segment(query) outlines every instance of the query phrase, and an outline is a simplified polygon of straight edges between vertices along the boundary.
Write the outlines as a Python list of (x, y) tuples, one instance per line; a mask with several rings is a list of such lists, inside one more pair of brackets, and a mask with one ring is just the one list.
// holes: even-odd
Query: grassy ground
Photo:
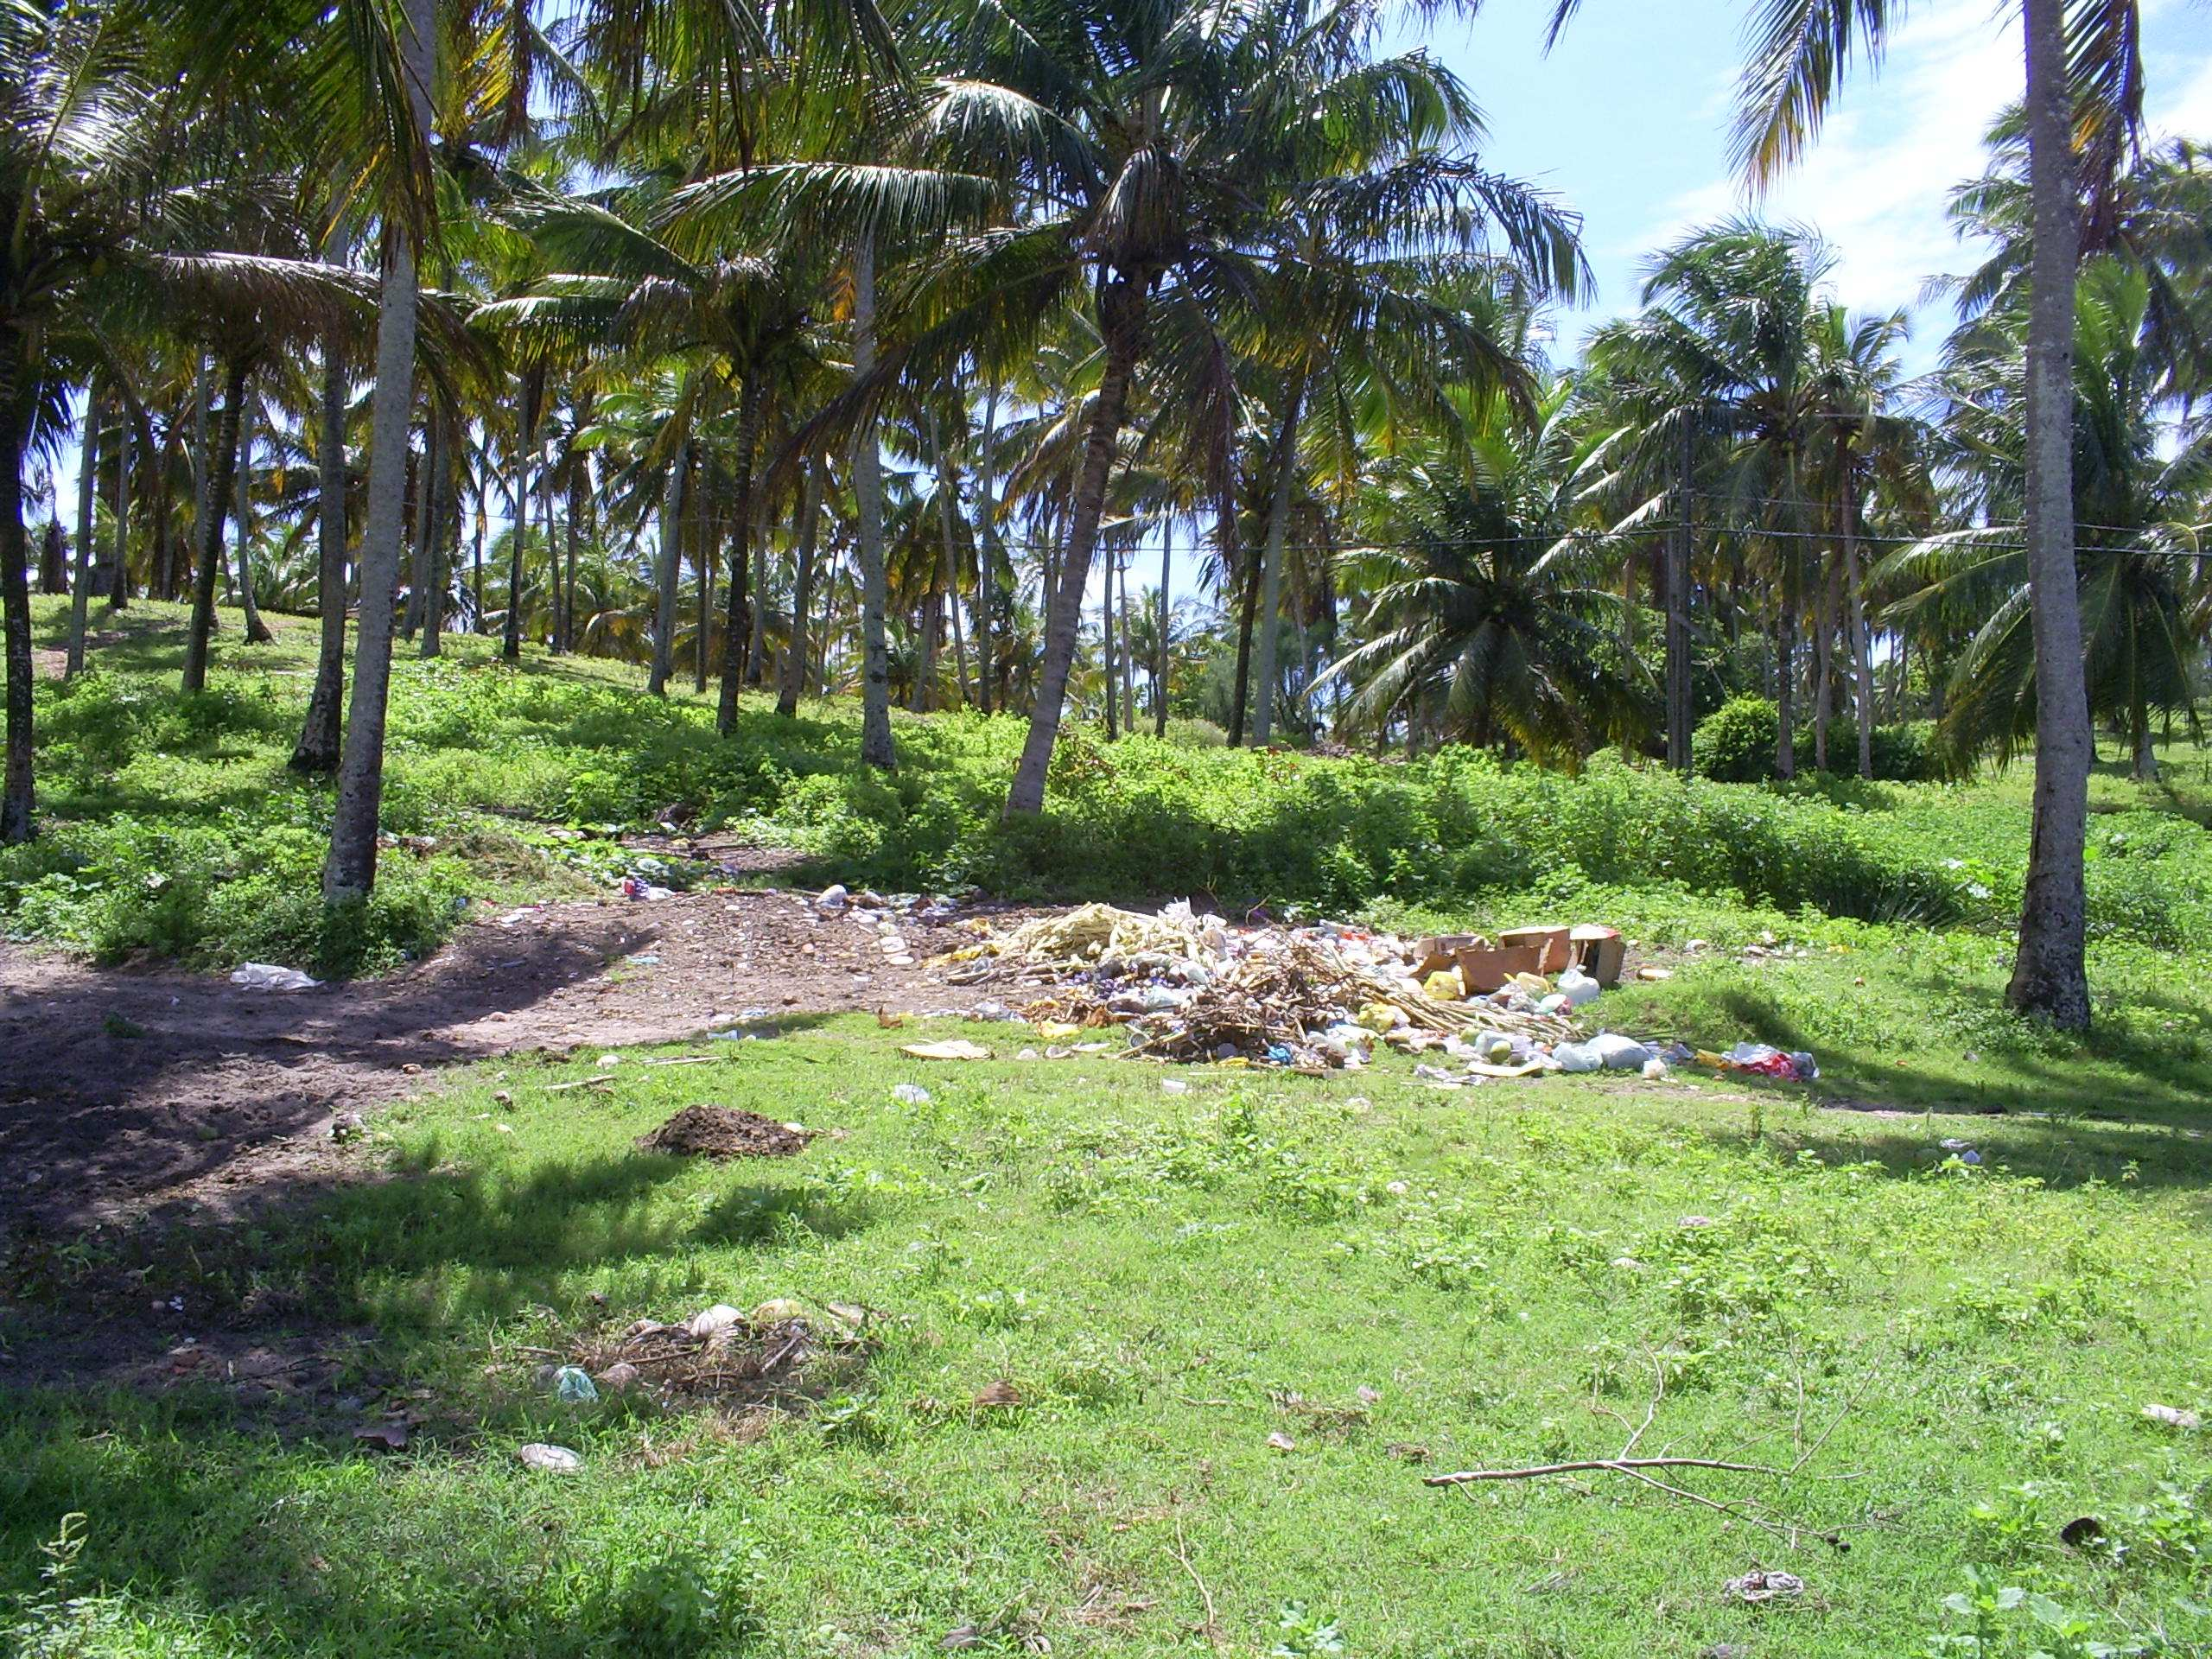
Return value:
[[(738, 739), (718, 744), (697, 702), (643, 700), (628, 670), (578, 663), (493, 667), (480, 641), (398, 675), (389, 828), (435, 842), (388, 856), (378, 912), (334, 938), (311, 899), (327, 787), (283, 772), (308, 664), (308, 627), (226, 670), (205, 699), (175, 696), (175, 612), (136, 606), (86, 683), (41, 688), (44, 842), (0, 859), (0, 918), (26, 936), (222, 965), (244, 955), (372, 969), (434, 944), (468, 899), (604, 887), (624, 855), (555, 827), (632, 822), (679, 802), (857, 878), (1131, 895), (1164, 868), (1226, 897), (1368, 911), (1404, 925), (1606, 916), (1680, 969), (1599, 1005), (1605, 1024), (1713, 1045), (1755, 1036), (1818, 1053), (1823, 1096), (1900, 1111), (1814, 1110), (1811, 1090), (1566, 1079), (1443, 1094), (1389, 1068), (1331, 1080), (1144, 1069), (1100, 1059), (919, 1070), (874, 1022), (836, 1021), (664, 1071), (620, 1062), (613, 1094), (546, 1090), (590, 1068), (524, 1059), (433, 1079), (382, 1117), (359, 1159), (400, 1178), (313, 1192), (249, 1229), (50, 1242), (9, 1263), (0, 1342), (181, 1299), (178, 1330), (281, 1326), (342, 1351), (342, 1408), (276, 1421), (204, 1380), (149, 1398), (73, 1389), (0, 1395), (0, 1614), (24, 1654), (919, 1654), (944, 1650), (1454, 1656), (2092, 1654), (2098, 1641), (2212, 1653), (2212, 1442), (2144, 1417), (2147, 1403), (2212, 1413), (2207, 1277), (2212, 859), (2202, 759), (2178, 754), (2168, 790), (2100, 773), (2093, 880), (2099, 1027), (2083, 1041), (2023, 1028), (2001, 1013), (2005, 931), (2027, 836), (2023, 773), (1949, 786), (1688, 786), (1607, 766), (1573, 781), (1448, 758), (1412, 767), (1072, 740), (1046, 824), (1007, 835), (989, 813), (1018, 734), (1008, 722), (900, 720), (906, 767), (889, 784), (860, 772), (848, 709), (783, 723), (752, 698)], [(871, 1363), (813, 1411), (768, 1420), (556, 1404), (534, 1371), (590, 1331), (778, 1296), (863, 1303), (886, 1315)], [(710, 1168), (638, 1154), (634, 1135), (694, 1100), (751, 1107), (830, 1131), (796, 1160)], [(1432, 1491), (1426, 1472), (1615, 1454), (1649, 1413), (1638, 1451), (1806, 1466), (1789, 1480), (1696, 1471), (1660, 1477), (1742, 1510), (1725, 1515), (1614, 1474)], [(404, 1452), (365, 1450), (350, 1430), (399, 1400), (425, 1417)], [(1804, 1597), (1750, 1608), (1720, 1586), (1758, 1565), (1801, 1574)], [(511, 1453), (545, 1439), (584, 1454), (580, 1478), (533, 1476)], [(1002, 1380), (1020, 1406), (969, 1403)]]
[[(2144, 1418), (2145, 1404), (2212, 1408), (2202, 1135), (2143, 1125), (1808, 1114), (1795, 1093), (1711, 1084), (1627, 1088), (1577, 1079), (1440, 1094), (1402, 1073), (1307, 1080), (1143, 1068), (1099, 1059), (918, 1070), (871, 1020), (791, 1032), (709, 1067), (618, 1066), (613, 1096), (544, 1091), (592, 1068), (524, 1062), (457, 1077), (391, 1112), (361, 1158), (408, 1179), (322, 1192), (254, 1232), (65, 1251), (19, 1287), (19, 1314), (172, 1294), (211, 1330), (251, 1306), (375, 1334), (350, 1363), (360, 1415), (405, 1396), (429, 1418), (404, 1452), (364, 1452), (340, 1419), (302, 1440), (272, 1436), (197, 1384), (161, 1400), (32, 1395), (0, 1407), (0, 1586), (22, 1592), (22, 1651), (143, 1654), (928, 1654), (965, 1628), (983, 1651), (1478, 1655), (1908, 1654), (1976, 1624), (1945, 1599), (2020, 1588), (2050, 1599), (1989, 1617), (1987, 1654), (2071, 1653), (2034, 1615), (2063, 1607), (2098, 1638), (2211, 1652), (2212, 1445)], [(532, 1369), (583, 1331), (778, 1296), (862, 1303), (884, 1313), (880, 1351), (823, 1408), (766, 1424), (555, 1403)], [(753, 1106), (829, 1132), (794, 1161), (710, 1167), (636, 1154), (631, 1137), (695, 1099)], [(1426, 1472), (1612, 1455), (1649, 1414), (1639, 1451), (1805, 1467), (1791, 1480), (1690, 1471), (1661, 1477), (1749, 1512), (1724, 1516), (1616, 1475), (1431, 1491)], [(36, 1550), (73, 1511), (85, 1516), (68, 1604), (35, 1599)], [(1721, 1586), (1760, 1565), (1803, 1577), (1803, 1599), (1748, 1608)], [(531, 1475), (511, 1454), (532, 1440), (577, 1448), (581, 1477)], [(2096, 1515), (2105, 1541), (2070, 1549), (2059, 1529)], [(892, 1085), (921, 1077), (933, 1098), (902, 1104)], [(969, 1404), (1003, 1380), (1017, 1408)], [(1943, 1137), (1971, 1136), (1978, 1166), (1943, 1149)]]

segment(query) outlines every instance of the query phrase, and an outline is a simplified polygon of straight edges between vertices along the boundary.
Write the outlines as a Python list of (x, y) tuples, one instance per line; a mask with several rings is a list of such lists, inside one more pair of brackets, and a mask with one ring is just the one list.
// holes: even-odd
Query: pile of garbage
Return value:
[[(1744, 1046), (1725, 1056), (1661, 1046), (1605, 1031), (1584, 1038), (1580, 1014), (1621, 977), (1625, 946), (1616, 929), (1596, 925), (1510, 929), (1494, 942), (1473, 934), (1410, 939), (1343, 922), (1238, 926), (1179, 901), (1152, 915), (1095, 904), (1033, 919), (1001, 932), (971, 919), (978, 942), (944, 958), (953, 983), (1007, 988), (977, 1013), (1030, 1020), (1049, 1040), (1119, 1027), (1127, 1055), (1177, 1062), (1274, 1066), (1314, 1073), (1367, 1066), (1379, 1045), (1424, 1058), (1416, 1075), (1445, 1086), (1552, 1073), (1631, 1069), (1656, 1077), (1683, 1060), (1777, 1076), (1816, 1076), (1810, 1058)], [(1046, 1052), (1100, 1052), (1096, 1043)]]

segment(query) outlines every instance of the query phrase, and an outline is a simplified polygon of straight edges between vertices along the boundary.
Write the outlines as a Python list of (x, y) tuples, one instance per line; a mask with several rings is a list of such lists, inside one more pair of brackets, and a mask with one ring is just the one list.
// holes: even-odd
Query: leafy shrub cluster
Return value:
[[(283, 771), (298, 710), (271, 678), (226, 677), (202, 697), (179, 698), (165, 677), (107, 674), (48, 690), (39, 760), (49, 835), (0, 856), (0, 921), (10, 932), (208, 960), (269, 958), (334, 971), (385, 966), (435, 942), (465, 897), (541, 888), (585, 859), (516, 820), (555, 821), (600, 830), (652, 823), (671, 810), (811, 854), (834, 878), (903, 890), (977, 886), (1014, 896), (1081, 898), (1181, 893), (1344, 912), (1382, 903), (1462, 911), (1503, 895), (1649, 893), (1879, 922), (2002, 927), (2017, 912), (2027, 840), (2024, 809), (1961, 805), (1955, 785), (1894, 791), (1831, 777), (1764, 788), (1675, 775), (1601, 756), (1574, 778), (1453, 748), (1414, 761), (1228, 749), (1191, 728), (1107, 744), (1087, 727), (1066, 729), (1052, 760), (1048, 812), (1009, 824), (999, 813), (1024, 732), (1020, 721), (966, 714), (897, 720), (901, 768), (884, 776), (859, 765), (857, 721), (843, 711), (784, 721), (750, 701), (736, 734), (718, 739), (702, 706), (650, 699), (602, 679), (442, 662), (400, 664), (395, 677), (385, 829), (436, 843), (386, 857), (372, 906), (342, 923), (326, 915), (315, 893), (331, 791)], [(2212, 924), (2212, 836), (2173, 814), (2139, 811), (2101, 820), (2088, 872), (2092, 926), (2100, 936), (2169, 948)], [(1738, 700), (1699, 728), (1700, 767), (1726, 773), (1770, 758), (1764, 705)], [(617, 874), (604, 856), (570, 882)], [(1916, 734), (1887, 734), (1909, 760)]]
[[(1698, 776), (1714, 781), (1745, 784), (1776, 781), (1776, 758), (1780, 727), (1778, 709), (1771, 699), (1744, 695), (1729, 700), (1697, 726), (1692, 736), (1692, 765)], [(1874, 780), (1906, 783), (1936, 781), (1943, 775), (1930, 723), (1916, 722), (1898, 726), (1876, 727), (1872, 734), (1870, 759)], [(1839, 772), (1856, 771), (1856, 729), (1847, 721), (1830, 726), (1831, 768)], [(1815, 747), (1809, 727), (1795, 734), (1795, 751), (1802, 768), (1808, 768)]]

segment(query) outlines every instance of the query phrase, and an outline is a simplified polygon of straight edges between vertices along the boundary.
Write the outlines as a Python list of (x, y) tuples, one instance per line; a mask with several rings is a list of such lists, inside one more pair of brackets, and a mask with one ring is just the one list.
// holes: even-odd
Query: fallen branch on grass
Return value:
[(1660, 1457), (1588, 1459), (1513, 1469), (1488, 1469), (1458, 1471), (1424, 1478), (1424, 1484), (1433, 1487), (1451, 1486), (1479, 1482), (1529, 1479), (1581, 1471), (1610, 1471), (1620, 1472), (1665, 1468), (1702, 1468), (1786, 1478), (1793, 1471), (1772, 1466), (1696, 1458)]
[(613, 1074), (600, 1074), (583, 1079), (546, 1086), (543, 1091), (548, 1094), (563, 1092), (587, 1087), (612, 1084), (614, 1080)]

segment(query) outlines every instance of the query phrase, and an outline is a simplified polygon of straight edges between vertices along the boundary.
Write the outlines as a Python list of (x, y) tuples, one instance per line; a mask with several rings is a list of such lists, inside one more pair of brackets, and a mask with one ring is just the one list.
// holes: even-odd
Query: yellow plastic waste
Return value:
[(1378, 1001), (1368, 1004), (1361, 1009), (1357, 1017), (1357, 1024), (1379, 1033), (1387, 1033), (1408, 1023), (1408, 1017), (1402, 1008), (1393, 1003)]
[(1521, 973), (1513, 976), (1510, 982), (1532, 996), (1539, 998), (1550, 994), (1552, 987), (1549, 982), (1540, 975), (1530, 973)]
[(1047, 1041), (1062, 1042), (1078, 1035), (1082, 1029), (1080, 1026), (1071, 1022), (1053, 1021), (1039, 1021), (1034, 1026), (1038, 1034)]
[(1441, 1001), (1464, 1001), (1466, 988), (1457, 966), (1429, 975), (1422, 986), (1423, 993), (1432, 999)]

